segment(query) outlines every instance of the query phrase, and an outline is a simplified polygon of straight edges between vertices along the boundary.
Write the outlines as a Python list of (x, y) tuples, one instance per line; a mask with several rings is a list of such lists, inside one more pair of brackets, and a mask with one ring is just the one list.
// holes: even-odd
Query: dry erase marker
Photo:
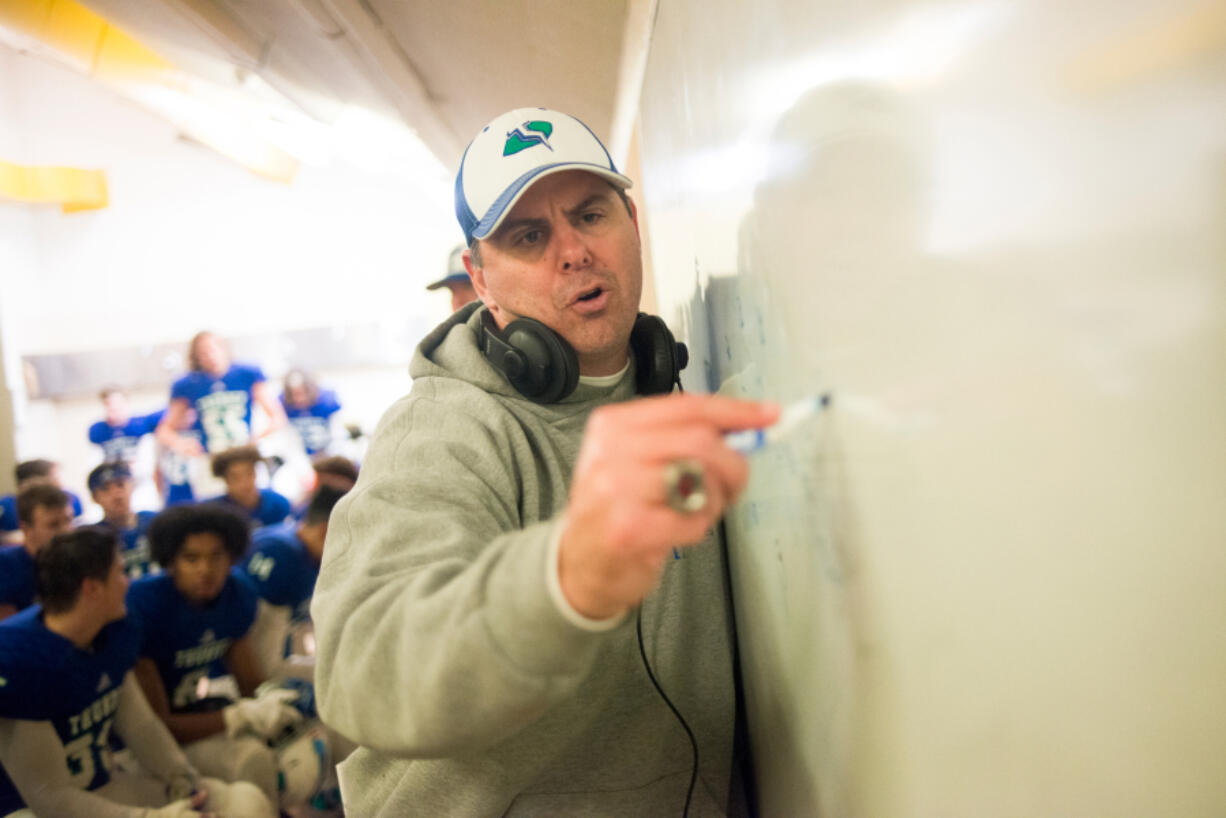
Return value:
[(781, 413), (779, 421), (770, 427), (732, 432), (724, 436), (725, 443), (734, 450), (746, 456), (768, 445), (778, 442), (786, 437), (805, 420), (818, 414), (829, 405), (831, 399), (828, 392), (818, 396), (813, 396), (802, 399), (786, 407)]

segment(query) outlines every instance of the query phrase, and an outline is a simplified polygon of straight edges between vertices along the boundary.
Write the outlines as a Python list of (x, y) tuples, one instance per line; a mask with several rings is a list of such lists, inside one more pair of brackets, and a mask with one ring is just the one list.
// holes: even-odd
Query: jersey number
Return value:
[(250, 438), (250, 430), (240, 407), (223, 405), (204, 408), (201, 415), (201, 424), (206, 434), (207, 448), (209, 452), (218, 452), (231, 447), (245, 443)]
[(262, 581), (267, 581), (275, 565), (275, 559), (261, 554), (257, 554), (253, 556), (248, 565), (248, 572), (253, 576), (257, 577)]
[(99, 767), (108, 775), (112, 764), (112, 757), (109, 742), (109, 736), (113, 719), (107, 719), (97, 730), (82, 735), (65, 745), (65, 752), (68, 769), (74, 784), (82, 789), (90, 789), (93, 783)]
[(321, 451), (328, 446), (331, 441), (329, 422), (323, 419), (312, 417), (294, 419), (293, 423), (302, 438), (304, 446), (309, 453)]

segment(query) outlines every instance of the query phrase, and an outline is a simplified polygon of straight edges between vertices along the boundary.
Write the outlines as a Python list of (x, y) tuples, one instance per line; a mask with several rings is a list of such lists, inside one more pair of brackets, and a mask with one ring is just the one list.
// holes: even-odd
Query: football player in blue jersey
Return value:
[[(246, 521), (230, 509), (214, 504), (176, 506), (157, 515), (149, 529), (152, 556), (166, 572), (134, 581), (128, 595), (128, 607), (144, 629), (136, 675), (155, 713), (163, 720), (198, 770), (227, 781), (251, 781), (275, 802), (278, 794), (276, 757), (265, 742), (301, 718), (300, 712), (287, 704), (296, 694), (285, 689), (250, 699), (265, 678), (249, 637), (259, 601), (254, 591), (230, 571), (249, 546), (250, 532)], [(236, 701), (207, 695), (209, 681), (230, 673), (242, 697)]]
[[(20, 462), (15, 468), (15, 475), (17, 490), (15, 494), (0, 497), (0, 542), (19, 542), (21, 537), (17, 504), (17, 495), (26, 487), (39, 483), (46, 483), (62, 489), (57, 464), (44, 458)], [(79, 498), (75, 493), (67, 491), (71, 507), (71, 512), (74, 519), (81, 516), (83, 509)]]
[(0, 620), (5, 619), (33, 604), (36, 591), (35, 558), (55, 535), (71, 529), (73, 519), (69, 494), (49, 483), (35, 483), (22, 489), (17, 498), (17, 509), (23, 540), (21, 544), (0, 548)]
[[(259, 405), (267, 415), (268, 425), (259, 437), (270, 435), (286, 425), (287, 420), (279, 402), (272, 397), (263, 373), (258, 367), (232, 362), (223, 341), (211, 332), (200, 332), (190, 341), (188, 356), (190, 371), (172, 384), (169, 408), (156, 429), (157, 440), (163, 445), (189, 457), (207, 452), (214, 453), (252, 441), (251, 412), (253, 403)], [(178, 434), (188, 411), (193, 409), (197, 413), (193, 428), (201, 435), (198, 442)]]
[(229, 506), (249, 519), (253, 529), (282, 522), (291, 514), (291, 504), (286, 497), (271, 489), (261, 489), (256, 484), (256, 465), (263, 460), (254, 444), (232, 448), (215, 455), (212, 460), (212, 474), (225, 482), (226, 493), (209, 501)]
[[(125, 596), (128, 585), (114, 532), (101, 527), (87, 527), (56, 536), (39, 554), (37, 572), (39, 604), (0, 624), (0, 815), (35, 813), (46, 818), (181, 818), (207, 810), (248, 818), (271, 818), (276, 814), (267, 798), (255, 786), (202, 778), (151, 710), (132, 673), (140, 641), (139, 627), (126, 617)], [(113, 768), (111, 732), (119, 736), (142, 767), (139, 771)]]
[[(239, 573), (256, 591), (260, 598), (256, 620), (251, 631), (251, 638), (268, 676), (275, 678), (295, 678), (314, 683), (314, 637), (309, 608), (321, 562), (329, 519), (333, 508), (348, 489), (323, 485), (313, 494), (301, 520), (264, 528), (253, 533), (253, 544)], [(342, 736), (325, 727), (324, 732), (327, 755), (334, 764), (347, 756), (356, 747)]]
[(156, 513), (149, 511), (133, 511), (131, 505), (133, 486), (131, 471), (125, 461), (104, 463), (94, 468), (88, 475), (87, 484), (94, 502), (102, 508), (104, 517), (102, 523), (115, 531), (120, 538), (122, 546), (121, 553), (128, 576), (134, 579), (161, 569), (150, 559), (147, 530)]
[(280, 400), (291, 425), (298, 433), (308, 458), (327, 452), (333, 440), (333, 422), (342, 405), (332, 390), (320, 389), (314, 378), (301, 369), (292, 369), (285, 375), (284, 388)]
[(252, 546), (242, 567), (242, 575), (255, 590), (261, 601), (251, 637), (269, 676), (296, 675), (308, 662), (300, 661), (304, 657), (314, 657), (313, 638), (310, 634), (310, 603), (321, 563), (329, 518), (335, 504), (347, 492), (324, 485), (315, 492), (301, 520), (264, 528), (254, 533)]
[(108, 386), (101, 391), (99, 396), (104, 408), (104, 419), (91, 425), (88, 431), (88, 439), (102, 449), (104, 462), (121, 461), (131, 464), (136, 459), (140, 440), (144, 435), (153, 433), (162, 417), (162, 412), (155, 412), (148, 415), (132, 416), (129, 409), (126, 392), (115, 386)]

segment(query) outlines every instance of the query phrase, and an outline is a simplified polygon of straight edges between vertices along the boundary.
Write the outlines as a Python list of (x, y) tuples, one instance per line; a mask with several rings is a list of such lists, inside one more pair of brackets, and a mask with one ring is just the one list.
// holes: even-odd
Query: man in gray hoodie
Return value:
[(546, 109), (519, 109), (493, 120), (468, 146), (456, 181), (456, 211), (469, 244), (463, 258), (482, 302), (465, 306), (423, 340), (412, 362), (413, 390), (389, 409), (378, 426), (356, 487), (334, 509), (312, 607), (317, 639), (317, 696), (323, 721), (361, 746), (339, 768), (346, 810), (361, 816), (626, 815), (723, 815), (729, 798), (735, 706), (731, 620), (723, 547), (713, 527), (748, 479), (745, 459), (724, 445), (723, 433), (774, 423), (777, 407), (706, 396), (670, 394), (678, 366), (675, 346), (658, 319), (640, 318), (641, 250), (635, 207), (603, 145), (580, 121)]

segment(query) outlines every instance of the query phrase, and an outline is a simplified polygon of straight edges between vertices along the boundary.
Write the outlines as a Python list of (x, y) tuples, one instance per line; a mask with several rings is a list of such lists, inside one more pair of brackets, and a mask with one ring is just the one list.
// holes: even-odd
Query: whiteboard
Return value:
[(832, 407), (782, 446), (754, 455), (750, 487), (727, 521), (759, 811), (766, 816), (1226, 816), (1226, 5), (1210, 0), (1042, 0), (951, 3), (659, 0), (641, 103), (642, 185), (662, 314), (692, 348), (686, 388), (786, 401), (829, 392)]

